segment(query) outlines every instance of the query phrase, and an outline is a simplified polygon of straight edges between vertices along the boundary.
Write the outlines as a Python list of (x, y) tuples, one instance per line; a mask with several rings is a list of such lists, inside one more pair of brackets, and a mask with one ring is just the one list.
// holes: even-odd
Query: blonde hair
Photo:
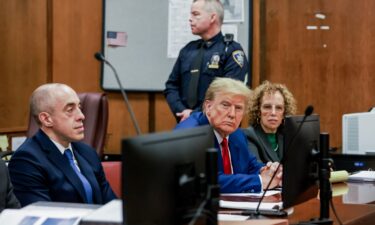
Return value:
[(261, 100), (265, 94), (272, 94), (276, 92), (280, 92), (284, 99), (284, 106), (285, 108), (284, 113), (284, 117), (287, 115), (291, 115), (295, 114), (297, 109), (296, 102), (296, 101), (292, 94), (285, 85), (276, 83), (272, 83), (266, 80), (260, 85), (254, 89), (252, 96), (250, 100), (249, 109), (249, 125), (253, 125), (253, 126), (259, 123), (260, 115)]
[[(237, 95), (244, 96), (245, 98), (245, 109), (248, 109), (249, 102), (251, 94), (251, 90), (244, 84), (244, 82), (230, 78), (215, 78), (208, 88), (205, 95), (205, 101), (208, 100), (214, 100), (217, 94), (219, 93), (229, 95)], [(203, 110), (205, 113), (205, 109), (203, 106)]]

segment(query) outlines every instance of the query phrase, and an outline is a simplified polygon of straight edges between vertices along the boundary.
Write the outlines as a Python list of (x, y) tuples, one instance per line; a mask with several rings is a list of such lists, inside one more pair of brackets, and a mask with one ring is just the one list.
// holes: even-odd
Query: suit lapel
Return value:
[(216, 137), (215, 138), (215, 147), (218, 151), (218, 171), (223, 171), (223, 164), (221, 150), (220, 146)]
[(36, 135), (36, 137), (47, 157), (53, 164), (55, 164), (58, 169), (64, 174), (66, 178), (77, 191), (85, 203), (86, 202), (87, 202), (83, 185), (81, 181), (70, 165), (68, 159), (65, 158), (57, 148), (55, 145), (43, 131), (39, 130), (39, 131)]
[(278, 140), (278, 143), (282, 143), (283, 144), (279, 144), (279, 150), (278, 148), (279, 154), (280, 161), (282, 158), (283, 160), (284, 145), (283, 147), (284, 143), (284, 139), (283, 141), (284, 138), (282, 134), (280, 133), (278, 133), (278, 138), (277, 136)]
[[(259, 124), (255, 130), (259, 138), (259, 142), (262, 146), (262, 149), (263, 147), (265, 153), (268, 157), (270, 159), (273, 161), (279, 161), (278, 157), (277, 152), (276, 152), (272, 149), (271, 144), (267, 141), (267, 137), (260, 126)], [(278, 150), (280, 150), (279, 148)]]
[(260, 137), (260, 142), (264, 149), (265, 149), (265, 153), (267, 154), (268, 158), (269, 158), (273, 161), (279, 161), (277, 157), (277, 152), (274, 151), (271, 146), (267, 141), (266, 143), (264, 138), (265, 138), (267, 137), (262, 137), (261, 139)]
[(232, 163), (235, 162), (241, 162), (241, 159), (238, 157), (240, 156), (239, 151), (240, 148), (238, 144), (239, 142), (236, 138), (236, 136), (234, 135), (229, 135), (229, 147), (231, 156), (231, 160), (233, 171), (233, 173), (236, 173), (238, 171), (242, 171), (239, 167), (241, 163)]
[[(228, 142), (231, 160), (233, 172), (234, 174), (238, 171), (242, 171), (241, 168), (239, 168), (241, 165), (241, 163), (233, 163), (236, 162), (241, 162), (239, 150), (240, 148), (238, 142), (239, 142), (236, 137), (236, 135), (229, 135)], [(218, 166), (219, 171), (223, 171), (223, 161), (222, 157), (220, 144), (219, 144), (217, 139), (215, 136), (215, 146), (218, 150), (218, 159), (219, 157)]]

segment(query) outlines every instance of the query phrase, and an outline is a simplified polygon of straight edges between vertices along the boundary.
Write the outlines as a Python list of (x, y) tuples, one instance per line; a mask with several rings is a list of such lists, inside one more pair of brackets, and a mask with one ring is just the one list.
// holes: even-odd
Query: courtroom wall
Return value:
[[(331, 133), (331, 146), (341, 146), (341, 117), (344, 113), (364, 111), (375, 105), (375, 75), (374, 53), (375, 39), (375, 18), (369, 10), (375, 7), (375, 2), (371, 0), (356, 1), (346, 0), (325, 1), (321, 0), (310, 2), (295, 0), (255, 0), (254, 5), (254, 21), (253, 84), (258, 84), (265, 79), (286, 84), (296, 96), (301, 114), (307, 104), (313, 104), (317, 113), (321, 115), (322, 129)], [(46, 82), (62, 82), (70, 85), (79, 92), (88, 91), (102, 91), (100, 87), (100, 63), (93, 58), (93, 54), (102, 48), (102, 20), (103, 4), (102, 0), (66, 0), (62, 1), (44, 0), (25, 1), (21, 0), (3, 1), (0, 10), (2, 23), (0, 41), (3, 47), (0, 62), (1, 89), (0, 102), (0, 133), (22, 132), (26, 131), (28, 116), (28, 98), (36, 86)], [(143, 93), (131, 92), (129, 98), (143, 133), (173, 129), (175, 121), (161, 93)], [(110, 100), (108, 138), (105, 148), (107, 153), (120, 153), (120, 138), (131, 136), (136, 134), (121, 95), (116, 92), (107, 92)], [(320, 29), (312, 31), (305, 29), (309, 25), (329, 25), (329, 30)], [(326, 19), (322, 20), (315, 17), (317, 11), (326, 14)]]
[[(1, 31), (0, 41), (3, 47), (0, 63), (0, 72), (2, 80), (0, 84), (1, 91), (0, 100), (0, 133), (23, 135), (27, 128), (29, 112), (28, 101), (31, 92), (39, 85), (48, 82), (58, 82), (65, 83), (71, 86), (78, 92), (103, 91), (100, 87), (100, 63), (93, 58), (94, 53), (101, 49), (102, 39), (102, 0), (66, 0), (62, 1), (44, 0), (26, 1), (15, 0), (11, 1), (4, 1), (0, 10), (1, 20), (4, 26), (0, 26)], [(107, 153), (118, 153), (120, 149), (120, 138), (136, 135), (129, 117), (128, 112), (119, 93), (108, 93), (109, 99), (109, 125), (107, 142), (105, 148)], [(149, 96), (147, 92), (142, 94), (129, 94), (129, 98), (141, 127), (143, 133), (149, 133)], [(152, 127), (155, 130), (164, 130), (171, 129), (175, 122), (172, 115), (164, 115), (164, 101), (160, 101), (161, 96), (153, 94), (154, 106), (157, 111), (161, 109), (162, 114), (156, 112), (155, 120), (165, 120)]]

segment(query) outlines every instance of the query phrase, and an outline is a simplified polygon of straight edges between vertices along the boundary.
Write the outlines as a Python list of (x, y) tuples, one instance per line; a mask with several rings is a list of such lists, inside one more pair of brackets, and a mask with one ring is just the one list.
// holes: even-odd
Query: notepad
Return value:
[(349, 181), (362, 181), (375, 182), (375, 171), (361, 171), (356, 173), (355, 173), (349, 176)]
[[(259, 201), (261, 197), (261, 194), (245, 193), (238, 193), (236, 194), (221, 194), (219, 203), (221, 208), (233, 209), (254, 210), (257, 208)], [(269, 191), (269, 194), (267, 191), (267, 196), (265, 197), (260, 205), (259, 209), (262, 210), (274, 210), (274, 211), (282, 209), (281, 192), (279, 191)]]
[(346, 181), (348, 180), (349, 174), (347, 171), (343, 170), (338, 170), (340, 171), (332, 171), (330, 175), (330, 179), (329, 179), (331, 183), (347, 182)]

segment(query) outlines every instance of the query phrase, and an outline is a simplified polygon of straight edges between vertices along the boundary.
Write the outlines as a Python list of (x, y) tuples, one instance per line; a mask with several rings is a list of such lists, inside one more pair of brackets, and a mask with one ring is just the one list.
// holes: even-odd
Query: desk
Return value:
[(256, 220), (238, 221), (221, 221), (220, 220), (219, 225), (288, 225), (288, 220), (284, 219), (262, 219), (260, 220)]
[[(121, 200), (114, 200), (112, 201), (86, 216), (81, 220), (80, 225), (122, 225), (122, 204)], [(236, 221), (220, 221), (218, 225), (288, 225), (288, 221), (285, 219), (264, 219), (260, 220)]]
[[(319, 217), (320, 203), (318, 199), (312, 199), (304, 203), (298, 205), (294, 207), (294, 211), (291, 215), (286, 218), (270, 218), (262, 220), (253, 220), (237, 222), (221, 221), (220, 220), (219, 225), (258, 225), (275, 224), (279, 225), (286, 224), (295, 224), (302, 221), (307, 221), (313, 218)], [(345, 204), (343, 201), (343, 196), (337, 196), (332, 198), (338, 215), (343, 223), (348, 225), (363, 224), (367, 224), (371, 225), (374, 224), (375, 218), (375, 205), (371, 204)], [(100, 222), (96, 219), (95, 220), (88, 218), (83, 219), (81, 223), (82, 225), (86, 225), (113, 224), (121, 224), (121, 222), (117, 220), (117, 222), (113, 221), (100, 221)], [(115, 212), (121, 212), (121, 203), (119, 201), (114, 205), (111, 206), (117, 208), (108, 209), (108, 204), (106, 210), (105, 208), (106, 206), (100, 209), (102, 212), (112, 212), (111, 218), (118, 218), (118, 216), (114, 216)], [(330, 212), (330, 216), (334, 223), (335, 224), (339, 224), (338, 223), (331, 209)], [(98, 213), (93, 213), (94, 218), (99, 218), (98, 217)], [(103, 214), (108, 218), (108, 213)], [(350, 192), (347, 194), (351, 194)], [(96, 223), (92, 223), (96, 221)]]
[[(333, 197), (333, 202), (337, 213), (343, 224), (350, 225), (354, 225), (359, 224), (364, 225), (368, 224), (370, 225), (374, 224), (375, 218), (375, 204), (365, 204), (368, 203), (374, 203), (373, 198), (367, 198), (368, 202), (362, 202), (364, 198), (360, 195), (363, 193), (368, 196), (368, 194), (362, 190), (368, 190), (374, 193), (375, 191), (375, 187), (374, 183), (347, 183), (348, 191), (346, 195)], [(298, 205), (294, 207), (294, 211), (290, 216), (283, 218), (267, 218), (260, 220), (251, 220), (238, 222), (220, 221), (218, 225), (280, 225), (295, 224), (302, 221), (307, 221), (313, 218), (319, 217), (320, 203), (318, 199), (312, 199), (304, 203)], [(81, 225), (122, 225), (122, 205), (121, 200), (115, 200), (95, 210), (96, 205), (89, 207), (96, 211), (91, 211), (81, 219)], [(57, 207), (69, 208), (82, 207), (78, 204), (63, 204), (56, 204)], [(361, 204), (352, 204), (348, 203), (348, 199), (352, 200), (357, 199), (361, 201)], [(52, 206), (57, 203), (36, 203), (37, 206)], [(334, 221), (334, 225), (338, 223), (331, 209), (330, 212), (330, 218)], [(90, 205), (85, 204), (81, 204), (83, 208), (86, 208)], [(25, 207), (19, 211), (24, 211), (29, 207)]]
[[(347, 186), (348, 194), (333, 197), (333, 202), (337, 213), (343, 224), (350, 225), (360, 224), (367, 225), (365, 224), (373, 225), (375, 220), (375, 204), (364, 204), (365, 202), (358, 204), (351, 204), (345, 203), (346, 199), (358, 199), (362, 201), (364, 199), (359, 195), (362, 193), (366, 194), (366, 192), (361, 191), (357, 191), (364, 187), (366, 190), (371, 189), (375, 194), (375, 187), (374, 183), (348, 183), (346, 186), (345, 182), (340, 184), (335, 184), (333, 188), (338, 187)], [(310, 220), (312, 218), (318, 218), (320, 214), (320, 201), (317, 199), (312, 199), (294, 207), (294, 212), (289, 216), (285, 218), (266, 218), (263, 220), (251, 220), (238, 222), (220, 221), (218, 225), (258, 225), (275, 224), (279, 225), (286, 224), (295, 224), (299, 222)], [(105, 221), (101, 221), (101, 223), (91, 223), (95, 220), (97, 221), (98, 215), (97, 213), (93, 213), (92, 217), (84, 218), (81, 223), (82, 225), (117, 224), (122, 224), (118, 219), (123, 217), (116, 216), (113, 214), (121, 213), (121, 201), (117, 200), (117, 203), (111, 206), (116, 208), (108, 209), (108, 205), (102, 207), (99, 212), (104, 212), (105, 218), (108, 218), (108, 212), (111, 212), (111, 218), (117, 218), (117, 223), (105, 223)], [(337, 220), (334, 215), (332, 210), (330, 208), (330, 217), (334, 222), (334, 224), (338, 224)], [(375, 201), (368, 197), (368, 203)]]
[[(333, 202), (337, 213), (341, 221), (345, 224), (350, 225), (359, 224), (366, 225), (364, 224), (373, 225), (375, 220), (375, 205), (369, 204), (344, 204), (342, 200), (342, 196), (333, 197)], [(320, 213), (320, 203), (318, 199), (312, 199), (294, 207), (294, 213), (288, 217), (289, 224), (295, 224), (302, 221), (307, 221), (313, 218), (319, 217)], [(334, 216), (332, 209), (330, 209), (330, 217), (334, 222), (334, 224), (339, 224)]]
[[(347, 225), (362, 224), (367, 224), (371, 225), (375, 224), (375, 201), (375, 183), (341, 183), (333, 185), (334, 192), (338, 187), (339, 195), (332, 198), (337, 214), (342, 222)], [(320, 203), (319, 199), (312, 199), (308, 201), (293, 207), (293, 213), (287, 217), (283, 218), (288, 220), (289, 224), (295, 224), (304, 221), (308, 221), (312, 218), (318, 218), (320, 214)], [(330, 217), (334, 222), (334, 224), (339, 224), (333, 213), (332, 209), (330, 209)], [(346, 190), (346, 193), (342, 193), (342, 190)]]
[(347, 183), (348, 188), (347, 189), (347, 193), (343, 195), (343, 202), (347, 204), (374, 204), (375, 202), (375, 183), (373, 182), (364, 182), (360, 183), (350, 182), (352, 183)]

